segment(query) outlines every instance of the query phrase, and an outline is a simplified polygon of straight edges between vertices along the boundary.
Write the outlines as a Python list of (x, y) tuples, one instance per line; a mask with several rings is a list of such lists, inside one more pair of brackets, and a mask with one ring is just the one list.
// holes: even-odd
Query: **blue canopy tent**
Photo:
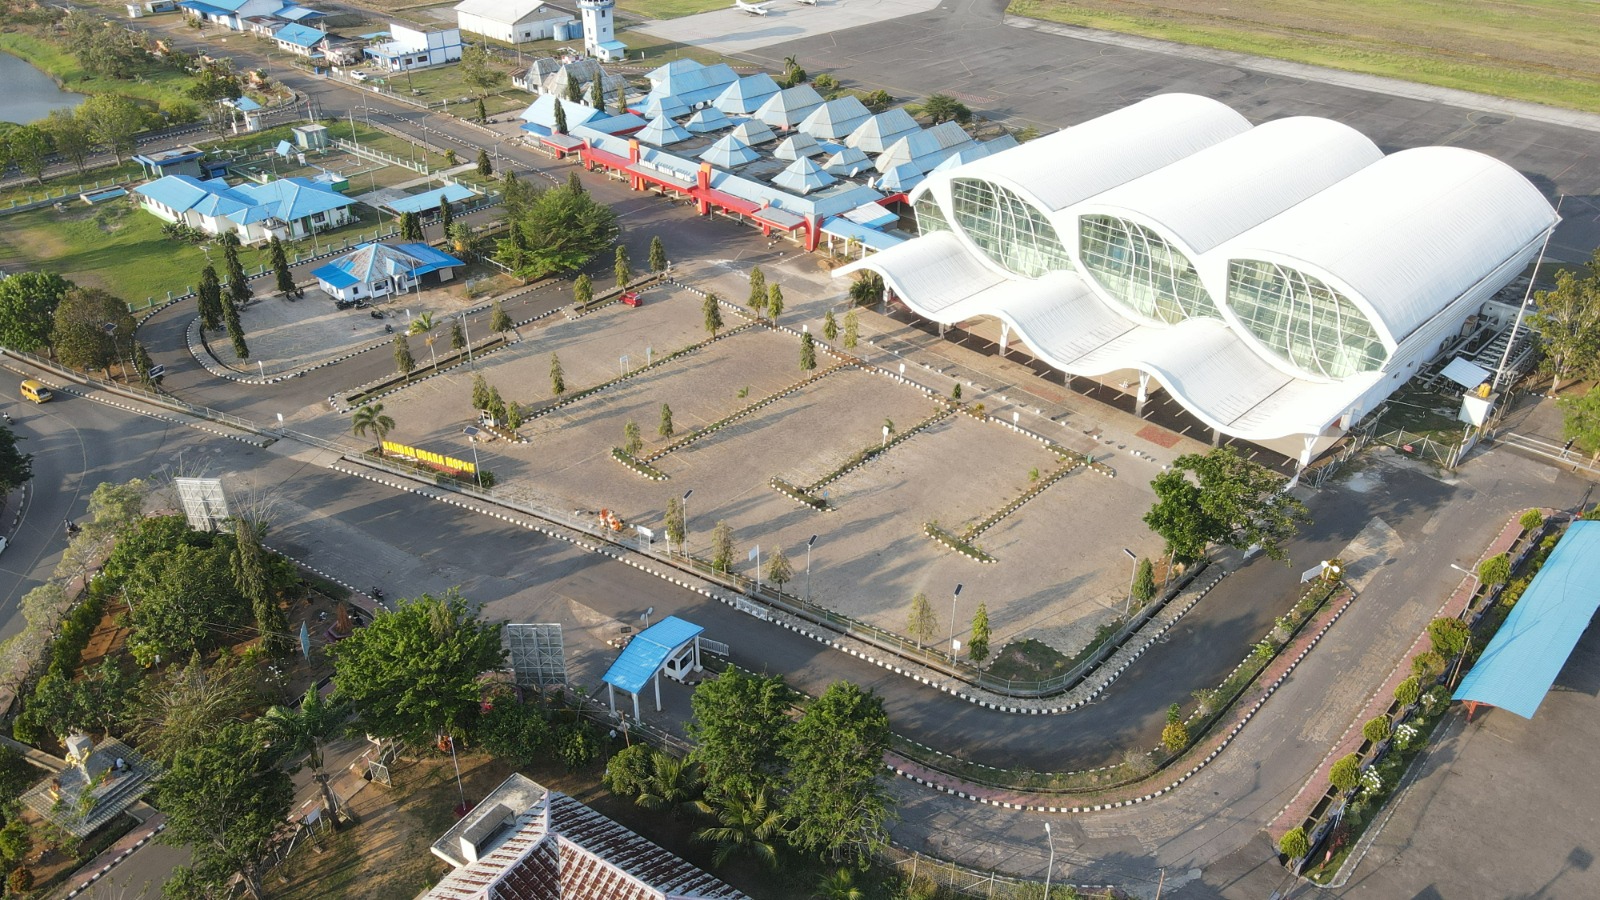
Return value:
[(701, 671), (699, 635), (704, 631), (702, 627), (673, 616), (668, 616), (660, 622), (647, 628), (634, 637), (602, 678), (607, 685), (608, 705), (615, 711), (614, 689), (619, 688), (632, 695), (635, 719), (640, 719), (638, 695), (648, 684), (654, 683), (657, 712), (661, 711), (659, 676), (663, 670), (679, 681), (688, 670)]
[(1531, 720), (1600, 605), (1600, 521), (1578, 521), (1571, 524), (1481, 656), (1454, 693), (1453, 699), (1466, 701), (1474, 708), (1479, 704), (1493, 705)]

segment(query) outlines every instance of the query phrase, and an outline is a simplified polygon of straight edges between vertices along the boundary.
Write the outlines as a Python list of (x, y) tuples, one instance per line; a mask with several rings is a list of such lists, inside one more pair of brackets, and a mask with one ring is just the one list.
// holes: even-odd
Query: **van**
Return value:
[(23, 399), (38, 403), (43, 403), (52, 399), (53, 395), (51, 391), (41, 383), (32, 379), (21, 382), (20, 392)]

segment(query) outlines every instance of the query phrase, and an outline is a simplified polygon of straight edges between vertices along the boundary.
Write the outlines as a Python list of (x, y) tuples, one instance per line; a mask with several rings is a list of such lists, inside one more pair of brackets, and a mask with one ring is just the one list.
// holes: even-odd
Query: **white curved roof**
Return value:
[(1384, 157), (1380, 149), (1366, 137), (1348, 126), (1328, 119), (1301, 116), (1267, 122), (1136, 179), (1105, 191), (1074, 212), (1079, 216), (1102, 213), (1142, 221), (1195, 253), (1202, 253), (1276, 215)]
[(1190, 94), (1163, 94), (982, 159), (942, 177), (975, 177), (991, 180), (1029, 196), (1047, 212), (1057, 211), (1169, 164), (1251, 128), (1242, 115), (1215, 100)]
[(1425, 147), (1393, 153), (1219, 247), (1214, 255), (1227, 259), (1259, 259), (1282, 263), (1324, 280), (1377, 317), (1377, 324), (1397, 344), (1495, 268), (1535, 243), (1558, 221), (1553, 209), (1536, 188), (1514, 169), (1484, 154), (1459, 148)]

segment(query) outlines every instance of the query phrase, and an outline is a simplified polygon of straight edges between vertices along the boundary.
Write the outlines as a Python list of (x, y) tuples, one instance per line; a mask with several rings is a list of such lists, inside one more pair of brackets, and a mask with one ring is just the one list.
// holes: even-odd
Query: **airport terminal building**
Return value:
[(1459, 148), (1429, 147), (1384, 154), (1372, 141), (1345, 125), (1323, 118), (1293, 117), (1253, 126), (1230, 107), (1202, 96), (1160, 95), (1032, 142), (932, 174), (910, 194), (920, 236), (835, 272), (842, 276), (870, 267), (914, 313), (944, 325), (990, 316), (1002, 322), (1002, 348), (1013, 331), (1040, 359), (1070, 375), (1099, 376), (1124, 369), (1138, 372), (1141, 404), (1153, 379), (1216, 434), (1281, 446), (1291, 441), (1303, 466), (1318, 448), (1377, 406), (1460, 334), (1466, 320), (1531, 263), (1559, 217), (1537, 189), (1519, 173), (1491, 157)]

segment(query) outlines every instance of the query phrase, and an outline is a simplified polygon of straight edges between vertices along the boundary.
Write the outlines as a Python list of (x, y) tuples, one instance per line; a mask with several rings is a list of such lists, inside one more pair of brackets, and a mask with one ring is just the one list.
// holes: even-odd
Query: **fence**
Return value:
[(419, 162), (415, 160), (405, 159), (373, 148), (361, 146), (358, 142), (337, 138), (331, 138), (332, 146), (365, 159), (411, 170), (427, 176), (432, 172), (425, 160)]

